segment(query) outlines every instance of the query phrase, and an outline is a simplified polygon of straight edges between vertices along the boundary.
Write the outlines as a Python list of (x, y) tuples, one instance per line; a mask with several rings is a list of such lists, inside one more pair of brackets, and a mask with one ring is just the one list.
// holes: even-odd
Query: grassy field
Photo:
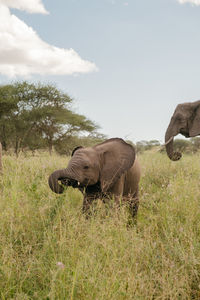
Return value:
[(117, 213), (111, 209), (105, 208), (102, 203), (98, 202), (96, 215), (87, 220), (81, 214), (82, 196), (79, 192), (70, 188), (62, 195), (56, 195), (49, 188), (47, 182), (49, 174), (56, 169), (62, 168), (67, 164), (66, 158), (57, 156), (19, 157), (3, 156), (4, 174), (0, 182), (0, 299), (71, 299), (95, 300), (122, 299), (167, 299), (200, 299), (200, 155), (185, 156), (178, 162), (171, 162), (166, 155), (154, 152), (139, 156), (143, 171), (140, 187), (140, 204), (136, 226), (127, 227), (128, 214), (124, 207)]

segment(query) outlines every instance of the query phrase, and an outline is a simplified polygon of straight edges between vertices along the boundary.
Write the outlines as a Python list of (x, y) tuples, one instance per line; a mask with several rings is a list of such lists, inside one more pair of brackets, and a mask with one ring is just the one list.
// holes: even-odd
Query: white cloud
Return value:
[[(32, 28), (28, 26), (22, 21), (14, 15), (12, 15), (8, 7), (10, 3), (15, 2), (15, 7), (20, 7), (29, 11), (37, 11), (41, 10), (42, 14), (46, 12), (39, 0), (0, 0), (0, 73), (9, 77), (22, 76), (27, 76), (32, 74), (49, 75), (68, 75), (80, 73), (86, 73), (98, 70), (97, 69), (94, 63), (84, 60), (72, 49), (65, 49), (50, 45), (43, 41)], [(30, 8), (33, 7), (35, 2), (35, 6), (34, 10)], [(33, 4), (25, 4), (25, 1)]]
[(180, 1), (178, 2), (182, 4), (186, 3), (190, 3), (197, 6), (200, 5), (200, 0), (177, 0)]
[(6, 0), (0, 0), (0, 4), (4, 4), (5, 6), (22, 10), (24, 10), (31, 13), (41, 13), (45, 14), (48, 13), (44, 7), (41, 1), (41, 0)]

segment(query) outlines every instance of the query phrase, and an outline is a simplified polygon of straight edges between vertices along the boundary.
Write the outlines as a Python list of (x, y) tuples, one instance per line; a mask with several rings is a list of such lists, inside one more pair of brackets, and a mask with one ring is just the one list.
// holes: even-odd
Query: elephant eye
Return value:
[(82, 168), (87, 169), (89, 169), (89, 167), (90, 166), (86, 165)]

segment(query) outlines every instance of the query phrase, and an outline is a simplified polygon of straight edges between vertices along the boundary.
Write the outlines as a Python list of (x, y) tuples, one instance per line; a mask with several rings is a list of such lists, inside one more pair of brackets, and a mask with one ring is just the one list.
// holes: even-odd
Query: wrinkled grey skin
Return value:
[[(194, 137), (198, 135), (200, 135), (200, 99), (199, 101), (180, 104), (177, 106), (172, 117), (168, 127), (166, 131), (165, 136), (166, 149), (168, 157), (172, 160), (175, 161), (180, 159), (182, 155), (180, 152), (175, 152), (173, 149), (173, 138), (179, 133), (188, 138), (189, 137)], [(167, 142), (170, 140), (169, 144)]]
[(62, 185), (58, 181), (67, 186), (71, 186), (80, 190), (84, 194), (83, 205), (83, 212), (88, 212), (91, 204), (94, 200), (99, 198), (103, 199), (107, 198), (108, 199), (113, 196), (117, 205), (121, 201), (128, 201), (132, 216), (134, 216), (137, 212), (139, 203), (138, 194), (138, 188), (140, 177), (140, 167), (135, 155), (135, 149), (123, 140), (118, 138), (113, 138), (92, 147), (82, 148), (84, 147), (77, 147), (72, 153), (72, 157), (68, 164), (67, 168), (65, 169), (58, 170), (52, 173), (49, 178), (49, 187), (56, 193), (63, 193), (64, 189)]

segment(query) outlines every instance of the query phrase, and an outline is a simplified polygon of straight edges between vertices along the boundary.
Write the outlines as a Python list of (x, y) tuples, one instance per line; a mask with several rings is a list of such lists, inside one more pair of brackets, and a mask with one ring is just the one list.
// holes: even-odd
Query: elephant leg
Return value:
[(130, 196), (128, 201), (129, 203), (129, 210), (132, 217), (134, 218), (137, 214), (138, 209), (139, 205), (139, 192), (137, 187), (137, 190), (134, 195), (132, 195)]
[(83, 201), (82, 212), (87, 216), (85, 217), (89, 217), (90, 214), (91, 216), (91, 208), (90, 210), (92, 202), (94, 201), (94, 197), (93, 197), (86, 195), (85, 194)]
[(137, 198), (133, 198), (135, 199), (131, 200), (131, 202), (129, 206), (130, 212), (132, 217), (134, 218), (137, 214), (138, 209), (139, 205), (139, 199)]
[(124, 180), (125, 175), (122, 175), (119, 179), (113, 186), (112, 190), (110, 192), (110, 197), (112, 198), (114, 194), (114, 200), (116, 207), (119, 207), (122, 201), (123, 196), (124, 182), (125, 178)]

